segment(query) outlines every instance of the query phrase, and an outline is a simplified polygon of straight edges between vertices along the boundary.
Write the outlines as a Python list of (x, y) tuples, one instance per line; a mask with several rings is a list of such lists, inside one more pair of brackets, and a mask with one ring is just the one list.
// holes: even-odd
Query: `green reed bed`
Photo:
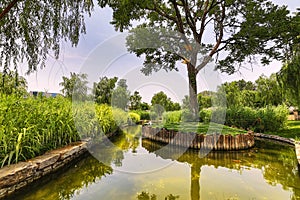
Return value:
[(69, 100), (63, 97), (50, 98), (42, 97), (28, 97), (24, 98), (11, 95), (9, 96), (0, 94), (0, 166), (8, 165), (20, 161), (29, 159), (42, 154), (47, 151), (58, 148), (86, 137), (94, 137), (108, 133), (117, 130), (119, 126), (127, 122), (128, 118), (126, 113), (119, 109), (114, 109), (106, 105), (97, 105), (92, 102), (78, 103), (73, 103)]

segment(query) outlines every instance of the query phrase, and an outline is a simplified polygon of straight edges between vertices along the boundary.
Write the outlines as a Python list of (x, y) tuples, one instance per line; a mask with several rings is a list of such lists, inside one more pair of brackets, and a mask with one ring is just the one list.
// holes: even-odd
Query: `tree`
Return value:
[(27, 93), (27, 82), (25, 78), (21, 76), (19, 76), (17, 72), (9, 71), (11, 72), (5, 73), (1, 73), (0, 71), (0, 93), (6, 94), (10, 95), (11, 94), (23, 95)]
[(113, 107), (117, 107), (123, 109), (124, 111), (127, 107), (129, 101), (130, 95), (130, 91), (127, 89), (128, 87), (125, 79), (120, 79), (118, 83), (117, 84), (117, 88), (113, 91), (112, 96), (112, 98), (111, 103)]
[(59, 57), (60, 44), (61, 40), (70, 41), (72, 45), (77, 46), (80, 34), (86, 33), (84, 18), (86, 15), (90, 15), (93, 8), (93, 1), (85, 0), (78, 0), (70, 1), (66, 0), (58, 1), (31, 0), (29, 1), (6, 0), (1, 0), (0, 3), (1, 7), (0, 14), (0, 23), (1, 31), (0, 38), (2, 42), (0, 50), (0, 65), (6, 69), (10, 68), (12, 64), (17, 68), (18, 62), (27, 62), (28, 73), (45, 66), (45, 62), (48, 56), (53, 53), (55, 58)]
[[(114, 10), (112, 24), (119, 30), (130, 29), (130, 34), (127, 40), (127, 44), (129, 51), (134, 53), (138, 56), (145, 54), (144, 69), (143, 67), (142, 72), (148, 75), (161, 69), (167, 70), (177, 70), (176, 61), (182, 60), (185, 65), (188, 73), (189, 85), (190, 107), (196, 119), (198, 115), (197, 94), (197, 73), (203, 68), (216, 56), (217, 68), (224, 72), (233, 73), (240, 67), (243, 62), (253, 62), (253, 55), (260, 55), (262, 64), (267, 64), (273, 59), (283, 59), (286, 52), (281, 50), (289, 45), (295, 36), (295, 33), (290, 31), (291, 26), (289, 12), (285, 7), (279, 7), (266, 0), (240, 0), (236, 1), (220, 0), (198, 0), (194, 1), (180, 0), (172, 0), (168, 1), (156, 0), (148, 0), (144, 1), (136, 0), (100, 0), (100, 6), (108, 5)], [(144, 22), (134, 29), (131, 23), (135, 20)], [(216, 40), (214, 42), (203, 35), (209, 35)], [(227, 53), (222, 58), (218, 56), (221, 51)]]
[(101, 80), (97, 83), (94, 83), (93, 89), (94, 99), (96, 103), (101, 104), (111, 104), (111, 102), (113, 90), (118, 79), (117, 77), (111, 78), (105, 76), (99, 79)]
[(277, 73), (277, 77), (281, 87), (282, 87), (286, 100), (287, 98), (293, 104), (298, 106), (300, 109), (300, 54), (300, 25), (299, 27), (300, 21), (300, 9), (298, 9), (298, 12), (294, 18), (294, 26), (292, 30), (291, 31), (298, 33), (298, 36), (294, 38), (293, 46), (292, 47), (290, 51), (290, 55), (289, 57), (290, 59), (286, 61), (283, 65), (282, 69)]
[(212, 97), (214, 93), (210, 91), (204, 91), (202, 92), (197, 95), (198, 102), (200, 109), (198, 110), (201, 110), (203, 108), (208, 108), (212, 106)]
[(135, 91), (133, 95), (131, 95), (129, 101), (130, 99), (130, 110), (137, 110), (141, 109), (141, 104), (142, 104), (141, 100), (142, 98), (139, 93), (138, 91)]
[(159, 91), (161, 92), (154, 94), (154, 95), (151, 100), (151, 103), (153, 107), (155, 112), (160, 116), (165, 111), (169, 111), (180, 110), (180, 104), (178, 103), (174, 103), (163, 91)]
[(70, 73), (70, 78), (63, 76), (63, 81), (58, 84), (64, 88), (60, 91), (62, 91), (64, 95), (68, 98), (72, 98), (76, 100), (82, 101), (87, 99), (88, 86), (87, 85), (88, 83), (87, 78), (87, 74), (77, 74), (73, 72)]
[(283, 103), (284, 101), (281, 88), (277, 80), (276, 74), (272, 74), (269, 78), (263, 75), (261, 76), (255, 81), (257, 86), (256, 85), (257, 89), (258, 100), (260, 103), (260, 107), (264, 107), (267, 105), (274, 105), (276, 106)]
[(299, 56), (295, 56), (292, 60), (283, 66), (282, 68), (277, 74), (278, 79), (281, 87), (286, 99), (290, 102), (288, 103), (291, 104), (300, 108), (300, 68), (300, 54)]
[(150, 109), (150, 105), (148, 103), (144, 102), (142, 102), (140, 106), (141, 108), (141, 110), (145, 110), (145, 111)]

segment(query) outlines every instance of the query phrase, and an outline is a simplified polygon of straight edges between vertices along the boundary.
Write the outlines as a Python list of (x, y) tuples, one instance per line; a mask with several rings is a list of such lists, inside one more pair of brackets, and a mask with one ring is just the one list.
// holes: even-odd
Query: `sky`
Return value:
[[(99, 80), (99, 77), (104, 76), (125, 78), (131, 92), (136, 90), (140, 92), (143, 98), (142, 100), (149, 103), (153, 94), (163, 90), (174, 101), (180, 102), (184, 96), (188, 94), (188, 85), (186, 71), (183, 65), (179, 63), (179, 72), (171, 72), (167, 73), (163, 71), (158, 72), (146, 77), (140, 71), (143, 62), (143, 58), (138, 58), (134, 55), (126, 52), (125, 41), (126, 33), (116, 32), (113, 26), (109, 23), (112, 18), (112, 11), (108, 8), (101, 9), (95, 7), (95, 11), (90, 18), (86, 18), (86, 22), (87, 34), (81, 36), (77, 47), (73, 47), (67, 42), (61, 42), (61, 54), (58, 60), (53, 59), (53, 56), (49, 55), (45, 68), (33, 73), (29, 75), (25, 75), (26, 70), (20, 65), (20, 73), (28, 80), (28, 91), (43, 91), (59, 93), (62, 88), (58, 85), (62, 80), (62, 76), (70, 77), (70, 72), (83, 73), (88, 74), (88, 80), (91, 84)], [(222, 74), (213, 70), (213, 63), (209, 64), (197, 77), (198, 85), (198, 91), (209, 90), (215, 90), (217, 86), (225, 82), (243, 79), (250, 81), (255, 81), (259, 76), (263, 74), (267, 76), (280, 70), (281, 66), (281, 62), (275, 61), (268, 66), (264, 66), (257, 64), (243, 68), (239, 72), (232, 75)], [(300, 0), (273, 0), (274, 3), (280, 5), (287, 5), (290, 10), (294, 11), (300, 7)]]

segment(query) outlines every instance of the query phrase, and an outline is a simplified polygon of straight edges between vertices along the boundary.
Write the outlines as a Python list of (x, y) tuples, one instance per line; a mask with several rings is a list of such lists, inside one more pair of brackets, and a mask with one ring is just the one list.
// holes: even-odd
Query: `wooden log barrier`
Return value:
[(168, 144), (196, 149), (210, 149), (223, 151), (224, 150), (230, 151), (237, 150), (248, 149), (254, 146), (255, 141), (254, 140), (254, 136), (252, 132), (249, 132), (245, 134), (239, 134), (234, 136), (230, 135), (225, 135), (214, 133), (216, 134), (206, 134), (188, 133), (178, 132), (171, 130), (157, 128), (153, 128), (149, 126), (143, 126), (142, 131), (142, 136), (145, 138), (156, 141)]

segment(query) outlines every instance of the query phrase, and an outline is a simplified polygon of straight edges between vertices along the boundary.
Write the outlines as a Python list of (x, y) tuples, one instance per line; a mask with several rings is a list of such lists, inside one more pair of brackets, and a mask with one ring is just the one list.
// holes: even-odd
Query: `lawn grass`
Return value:
[(181, 122), (183, 123), (162, 124), (153, 124), (152, 126), (154, 127), (165, 128), (169, 130), (173, 130), (183, 132), (195, 132), (199, 134), (205, 134), (220, 133), (225, 135), (228, 134), (232, 135), (243, 134), (247, 133), (247, 131), (235, 128), (230, 127), (223, 125), (214, 123), (186, 122)]
[(300, 121), (288, 121), (287, 126), (285, 129), (274, 132), (265, 132), (265, 134), (269, 134), (276, 135), (287, 138), (292, 138), (298, 141), (300, 140)]

